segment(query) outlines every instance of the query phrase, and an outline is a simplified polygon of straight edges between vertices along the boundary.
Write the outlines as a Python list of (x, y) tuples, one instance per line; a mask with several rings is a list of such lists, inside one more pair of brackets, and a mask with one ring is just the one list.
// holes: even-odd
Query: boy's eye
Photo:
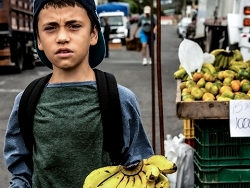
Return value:
[(76, 24), (73, 24), (69, 26), (69, 28), (76, 29), (80, 28), (80, 25)]
[(55, 27), (53, 26), (49, 26), (44, 29), (48, 31), (55, 29)]

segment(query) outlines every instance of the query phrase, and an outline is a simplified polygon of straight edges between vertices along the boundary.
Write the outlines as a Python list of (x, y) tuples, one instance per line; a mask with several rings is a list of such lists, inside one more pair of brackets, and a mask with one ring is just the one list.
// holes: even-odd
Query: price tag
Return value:
[(250, 100), (231, 100), (229, 101), (230, 109), (230, 133), (231, 137), (250, 137)]

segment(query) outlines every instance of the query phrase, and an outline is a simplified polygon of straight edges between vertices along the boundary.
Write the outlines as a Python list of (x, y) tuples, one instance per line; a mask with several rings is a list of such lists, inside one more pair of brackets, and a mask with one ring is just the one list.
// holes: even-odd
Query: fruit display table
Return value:
[(194, 143), (193, 147), (194, 149), (194, 162), (195, 188), (206, 188), (243, 187), (250, 188), (250, 137), (231, 137), (230, 134), (229, 111), (229, 101), (204, 101), (200, 100), (188, 102), (181, 101), (181, 93), (180, 86), (181, 80), (177, 80), (176, 107), (176, 114), (179, 119), (188, 120), (192, 120), (193, 123), (191, 123), (194, 128), (194, 138), (192, 139)]
[(181, 101), (181, 94), (180, 85), (181, 81), (179, 78), (177, 81), (177, 86), (176, 105), (176, 114), (179, 119), (228, 119), (229, 117), (229, 102), (227, 101), (197, 101), (187, 102)]

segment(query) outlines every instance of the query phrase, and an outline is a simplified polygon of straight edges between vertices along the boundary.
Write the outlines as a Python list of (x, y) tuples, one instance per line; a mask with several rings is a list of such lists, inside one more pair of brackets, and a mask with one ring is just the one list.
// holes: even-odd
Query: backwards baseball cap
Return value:
[[(90, 46), (89, 53), (89, 63), (91, 68), (93, 68), (97, 66), (101, 63), (104, 58), (105, 54), (105, 43), (103, 35), (101, 30), (99, 30), (98, 33), (98, 40), (96, 45), (92, 46)], [(44, 52), (39, 50), (37, 44), (37, 35), (36, 31), (37, 26), (36, 19), (41, 9), (44, 5), (50, 1), (51, 0), (34, 0), (33, 7), (33, 29), (35, 42), (35, 46), (37, 50), (38, 55), (43, 64), (52, 69), (52, 63), (49, 61)], [(98, 28), (100, 28), (100, 24), (96, 9), (95, 1), (93, 0), (75, 0), (78, 2), (87, 10), (91, 13), (93, 18), (98, 26)]]
[(144, 13), (146, 14), (150, 14), (151, 10), (151, 7), (149, 6), (145, 6), (144, 9)]

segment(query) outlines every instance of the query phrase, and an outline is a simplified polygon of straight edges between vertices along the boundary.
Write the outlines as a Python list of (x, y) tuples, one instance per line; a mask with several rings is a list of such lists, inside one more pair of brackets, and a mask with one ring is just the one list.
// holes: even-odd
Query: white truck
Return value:
[(126, 38), (129, 38), (130, 29), (130, 25), (128, 17), (129, 13), (129, 4), (127, 3), (113, 2), (109, 3), (103, 4), (97, 6), (97, 12), (100, 18), (101, 25), (102, 31), (104, 28), (104, 18), (107, 17), (111, 28), (110, 39), (111, 41), (115, 39), (120, 39), (123, 45), (125, 45), (126, 41)]
[(243, 56), (244, 60), (250, 60), (250, 0), (199, 0), (198, 5), (197, 20), (196, 27), (196, 31), (195, 38), (200, 40), (204, 44), (204, 48), (203, 48), (205, 52), (210, 52), (214, 49), (220, 48), (232, 50), (235, 49), (240, 49)]

